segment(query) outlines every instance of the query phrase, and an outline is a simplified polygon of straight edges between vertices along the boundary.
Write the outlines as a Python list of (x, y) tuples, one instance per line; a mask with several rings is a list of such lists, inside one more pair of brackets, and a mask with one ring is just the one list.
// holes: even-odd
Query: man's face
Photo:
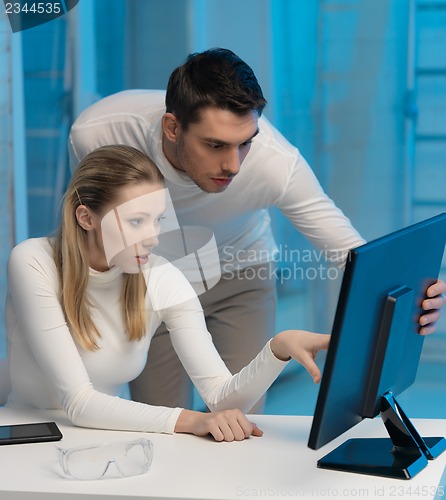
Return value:
[(204, 191), (210, 193), (218, 193), (224, 191), (238, 173), (241, 165), (250, 149), (252, 140), (258, 133), (258, 113), (253, 111), (241, 116), (230, 111), (208, 106), (200, 112), (200, 122), (190, 124), (185, 132), (178, 123), (175, 144), (174, 167), (187, 173), (192, 180)]

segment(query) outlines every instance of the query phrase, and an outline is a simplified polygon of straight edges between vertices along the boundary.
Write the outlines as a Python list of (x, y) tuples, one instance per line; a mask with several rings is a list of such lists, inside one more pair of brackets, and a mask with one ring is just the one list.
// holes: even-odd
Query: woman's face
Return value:
[(120, 190), (114, 203), (105, 207), (96, 219), (94, 234), (89, 235), (90, 265), (93, 269), (102, 270), (117, 266), (127, 273), (138, 273), (148, 262), (153, 248), (158, 245), (158, 237), (160, 230), (160, 223), (166, 208), (166, 191), (161, 183), (145, 183), (126, 186)]

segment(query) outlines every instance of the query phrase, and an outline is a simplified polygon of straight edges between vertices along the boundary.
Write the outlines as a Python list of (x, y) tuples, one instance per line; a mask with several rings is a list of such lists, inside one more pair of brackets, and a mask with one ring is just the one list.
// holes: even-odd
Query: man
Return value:
[[(323, 191), (312, 171), (297, 149), (291, 145), (261, 115), (266, 102), (252, 69), (230, 50), (212, 49), (202, 53), (190, 55), (183, 65), (174, 70), (169, 80), (166, 93), (159, 91), (126, 91), (104, 98), (83, 112), (71, 128), (69, 143), (73, 166), (95, 148), (109, 144), (124, 144), (136, 147), (152, 158), (164, 175), (180, 224), (186, 226), (205, 226), (213, 230), (220, 254), (222, 277), (218, 284), (200, 296), (208, 327), (218, 350), (231, 372), (237, 371), (256, 355), (274, 332), (276, 298), (275, 291), (274, 255), (277, 250), (273, 237), (267, 208), (277, 206), (298, 229), (333, 262), (342, 267), (348, 250), (365, 243), (349, 221)], [(146, 369), (131, 385), (132, 399), (158, 405), (191, 407), (191, 393), (186, 376), (173, 351), (167, 331), (161, 328), (153, 338)], [(430, 333), (439, 314), (434, 311), (422, 317), (428, 324), (421, 333)], [(439, 282), (429, 291), (434, 297), (446, 290), (444, 283)], [(432, 299), (428, 309), (440, 308), (444, 302), (440, 296)], [(161, 378), (164, 384), (162, 394), (155, 390)], [(262, 411), (260, 403), (253, 411)]]

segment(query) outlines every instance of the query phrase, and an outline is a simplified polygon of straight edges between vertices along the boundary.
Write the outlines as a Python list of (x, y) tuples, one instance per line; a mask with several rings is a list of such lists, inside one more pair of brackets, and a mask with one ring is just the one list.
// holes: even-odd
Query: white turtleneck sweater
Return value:
[(152, 263), (145, 272), (148, 286), (147, 300), (148, 320), (146, 336), (140, 342), (130, 342), (126, 336), (119, 303), (123, 274), (117, 267), (105, 272), (90, 271), (87, 293), (92, 306), (92, 317), (101, 335), (96, 352), (85, 350), (73, 340), (58, 297), (58, 278), (50, 244), (47, 238), (26, 240), (13, 249), (8, 264), (7, 333), (12, 389), (7, 405), (16, 407), (63, 408), (74, 425), (97, 428), (172, 433), (181, 409), (151, 406), (119, 397), (124, 385), (136, 377), (145, 365), (151, 338), (159, 324), (164, 321), (168, 327), (175, 350), (204, 401), (212, 411), (236, 407), (245, 412), (254, 405), (287, 364), (274, 356), (268, 343), (255, 359), (236, 375), (231, 375), (218, 354), (207, 330), (200, 304), (187, 280), (174, 266), (168, 263), (160, 265), (152, 255)]

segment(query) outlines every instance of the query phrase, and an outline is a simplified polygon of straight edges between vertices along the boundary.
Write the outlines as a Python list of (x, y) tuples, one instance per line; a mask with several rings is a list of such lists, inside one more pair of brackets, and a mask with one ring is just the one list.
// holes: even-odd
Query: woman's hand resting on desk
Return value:
[(175, 432), (190, 433), (199, 436), (206, 436), (210, 433), (216, 441), (240, 441), (245, 439), (252, 435), (260, 437), (264, 433), (254, 423), (250, 422), (244, 414), (240, 410), (234, 409), (229, 410), (225, 410), (213, 413), (205, 413), (189, 410), (183, 410), (179, 416), (175, 428)]
[(316, 355), (319, 351), (328, 349), (330, 339), (330, 335), (325, 334), (321, 334), (300, 330), (287, 330), (279, 333), (271, 340), (270, 346), (272, 351), (277, 358), (285, 361), (293, 358), (305, 368), (313, 379), (316, 384), (321, 380), (321, 373), (319, 368), (314, 361)]

